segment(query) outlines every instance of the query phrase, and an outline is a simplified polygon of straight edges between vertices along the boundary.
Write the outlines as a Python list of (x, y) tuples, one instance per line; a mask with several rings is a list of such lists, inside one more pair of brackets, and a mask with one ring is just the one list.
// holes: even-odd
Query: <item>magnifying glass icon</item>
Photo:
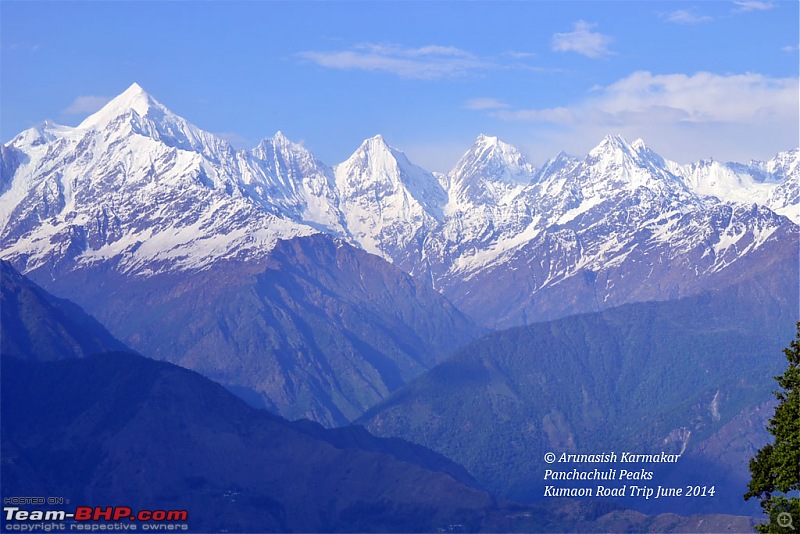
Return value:
[(777, 521), (780, 527), (784, 528), (788, 528), (792, 530), (796, 530), (795, 529), (792, 523), (792, 517), (790, 513), (786, 512), (780, 512), (777, 517)]

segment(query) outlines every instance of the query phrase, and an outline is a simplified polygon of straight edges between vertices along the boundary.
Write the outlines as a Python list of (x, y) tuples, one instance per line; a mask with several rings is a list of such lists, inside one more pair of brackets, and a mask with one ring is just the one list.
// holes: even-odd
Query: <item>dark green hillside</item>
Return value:
[[(186, 369), (124, 353), (109, 353), (81, 359), (69, 358), (60, 349), (75, 340), (96, 338), (95, 323), (66, 301), (58, 301), (19, 275), (4, 277), (4, 297), (27, 288), (36, 293), (23, 314), (35, 318), (40, 330), (69, 335), (43, 336), (36, 347), (44, 354), (61, 355), (60, 361), (45, 361), (36, 351), (25, 355), (26, 361), (3, 354), (0, 384), (0, 479), (3, 495), (57, 495), (70, 500), (72, 505), (127, 506), (134, 508), (187, 509), (189, 529), (200, 532), (236, 531), (396, 531), (583, 532), (606, 531), (743, 531), (750, 526), (747, 518), (728, 516), (645, 516), (608, 502), (559, 500), (530, 506), (498, 501), (479, 487), (465, 469), (432, 451), (399, 439), (376, 438), (360, 427), (326, 429), (310, 421), (291, 422), (264, 411), (252, 409), (218, 385)], [(6, 305), (3, 326), (6, 335), (22, 311)], [(4, 520), (6, 531), (21, 527), (22, 523)], [(39, 509), (39, 505), (23, 505), (22, 510)], [(60, 312), (65, 309), (76, 311), (74, 316)]]
[[(655, 476), (654, 483), (715, 484), (721, 489), (713, 500), (688, 499), (674, 505), (673, 510), (741, 511), (739, 487), (747, 470), (746, 448), (735, 453), (742, 456), (740, 474), (715, 436), (722, 429), (729, 435), (748, 433), (747, 440), (762, 440), (762, 428), (746, 417), (770, 396), (772, 376), (780, 369), (780, 350), (793, 328), (795, 307), (763, 300), (761, 286), (752, 284), (678, 301), (639, 304), (498, 332), (479, 339), (376, 407), (361, 419), (374, 434), (402, 437), (437, 450), (464, 465), (481, 483), (505, 496), (527, 500), (543, 498), (544, 453), (628, 451), (637, 453), (686, 451), (674, 470), (661, 466)], [(625, 506), (640, 506), (640, 501), (626, 500)], [(730, 427), (742, 421), (741, 428)]]
[(86, 356), (97, 353), (125, 349), (125, 345), (116, 339), (97, 321), (72, 302), (54, 297), (19, 273), (7, 261), (0, 261), (0, 353), (25, 359), (48, 360)]
[(407, 452), (414, 447), (363, 435), (364, 447), (327, 439), (323, 430), (318, 437), (277, 416), (249, 407), (218, 385), (190, 371), (130, 354), (113, 353), (95, 357), (34, 364), (3, 356), (2, 369), (2, 476), (4, 493), (12, 495), (63, 495), (79, 505), (123, 505), (138, 509), (188, 509), (188, 526), (198, 532), (333, 531), (432, 531), (456, 522), (476, 531), (489, 511), (497, 509), (490, 494), (425, 465), (433, 459), (436, 469), (448, 467), (449, 462), (428, 451), (425, 459), (412, 460)]
[(170, 272), (129, 278), (113, 272), (109, 264), (99, 264), (41, 283), (56, 294), (69, 295), (129, 346), (148, 357), (168, 361), (196, 371), (224, 385), (256, 404), (290, 419), (309, 418), (331, 427), (346, 424), (482, 332), (429, 285), (413, 278), (380, 258), (321, 234), (279, 242), (266, 257), (246, 263), (236, 261), (220, 262), (210, 269), (192, 274)]
[[(2, 491), (10, 495), (60, 495), (81, 506), (128, 506), (134, 509), (187, 509), (189, 529), (195, 532), (539, 532), (652, 531), (703, 532), (741, 531), (750, 526), (747, 518), (728, 516), (645, 516), (606, 502), (560, 500), (546, 505), (522, 505), (500, 502), (465, 478), (462, 469), (428, 450), (397, 440), (378, 439), (357, 428), (330, 430), (306, 423), (292, 422), (250, 407), (218, 385), (193, 372), (131, 354), (113, 353), (95, 357), (48, 362), (27, 362), (3, 355), (1, 379)], [(21, 524), (6, 521), (6, 531)], [(23, 511), (41, 507), (22, 505)]]

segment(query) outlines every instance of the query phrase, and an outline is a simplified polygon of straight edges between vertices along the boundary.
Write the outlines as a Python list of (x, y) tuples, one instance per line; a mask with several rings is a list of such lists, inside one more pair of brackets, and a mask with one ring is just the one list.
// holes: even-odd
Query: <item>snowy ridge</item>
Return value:
[[(24, 271), (45, 268), (54, 274), (103, 262), (126, 274), (144, 276), (157, 272), (202, 270), (221, 260), (260, 258), (280, 239), (322, 232), (337, 236), (416, 275), (425, 276), (439, 289), (453, 294), (463, 282), (486, 280), (487, 273), (503, 272), (520, 280), (529, 295), (587, 272), (621, 271), (647, 261), (653, 276), (682, 269), (695, 277), (718, 273), (788, 231), (796, 233), (800, 214), (800, 150), (785, 152), (768, 161), (740, 164), (706, 161), (684, 166), (665, 160), (639, 140), (629, 144), (619, 136), (607, 136), (582, 159), (561, 153), (537, 170), (513, 147), (494, 137), (480, 135), (447, 176), (437, 176), (417, 166), (380, 136), (368, 139), (344, 162), (331, 168), (279, 132), (251, 150), (240, 150), (179, 118), (135, 84), (75, 128), (47, 124), (22, 132), (0, 150), (0, 257), (11, 260)], [(613, 299), (614, 281), (607, 281), (608, 293), (598, 300)]]
[(768, 161), (752, 161), (748, 164), (718, 162), (714, 160), (706, 160), (682, 166), (669, 161), (670, 170), (682, 179), (692, 190), (701, 195), (712, 196), (724, 201), (738, 202), (765, 206), (782, 215), (789, 217), (793, 222), (800, 224), (800, 164), (800, 148), (780, 153)]
[[(226, 143), (176, 117), (135, 85), (75, 128), (46, 125), (22, 133), (9, 144), (10, 149), (26, 155), (26, 162), (15, 168), (9, 187), (0, 198), (0, 218), (2, 222), (3, 258), (15, 258), (29, 270), (74, 262), (79, 265), (113, 258), (122, 272), (145, 273), (157, 270), (201, 269), (215, 261), (235, 256), (242, 257), (271, 248), (278, 239), (310, 234), (314, 230), (285, 215), (278, 206), (268, 211), (254, 189), (246, 187), (254, 182), (271, 184), (275, 178), (260, 171), (249, 154), (235, 151)], [(244, 168), (253, 179), (249, 185), (240, 179)]]

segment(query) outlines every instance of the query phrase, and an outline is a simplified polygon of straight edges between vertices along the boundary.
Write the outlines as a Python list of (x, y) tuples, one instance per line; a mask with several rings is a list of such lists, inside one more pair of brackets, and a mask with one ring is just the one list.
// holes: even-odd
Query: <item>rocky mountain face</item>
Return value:
[(768, 162), (682, 166), (665, 160), (639, 141), (632, 143), (610, 135), (583, 159), (560, 154), (537, 170), (513, 147), (495, 138), (482, 135), (447, 176), (426, 172), (378, 136), (365, 141), (347, 161), (330, 167), (279, 133), (251, 150), (240, 150), (181, 119), (135, 84), (75, 128), (47, 124), (22, 132), (0, 150), (0, 257), (58, 296), (71, 298), (101, 320), (130, 347), (191, 367), (250, 394), (288, 417), (308, 416), (332, 424), (348, 419), (438, 361), (449, 350), (478, 336), (483, 328), (502, 328), (642, 301), (667, 300), (734, 285), (759, 273), (788, 276), (797, 271), (797, 151), (783, 153)]

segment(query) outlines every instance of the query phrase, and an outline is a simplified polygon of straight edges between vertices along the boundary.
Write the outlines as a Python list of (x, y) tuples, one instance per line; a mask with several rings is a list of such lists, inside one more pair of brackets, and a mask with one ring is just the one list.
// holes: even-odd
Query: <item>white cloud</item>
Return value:
[(753, 0), (734, 0), (734, 4), (738, 7), (733, 11), (738, 12), (761, 11), (770, 10), (778, 6), (774, 3), (769, 1)]
[(503, 54), (514, 59), (528, 59), (537, 58), (538, 54), (533, 52), (517, 51), (508, 51)]
[(42, 49), (42, 45), (38, 43), (9, 43), (11, 44), (0, 45), (0, 50), (7, 52), (36, 53)]
[(787, 52), (795, 52), (799, 50), (800, 50), (800, 45), (787, 45), (782, 48), (782, 51)]
[(215, 132), (212, 134), (227, 141), (232, 145), (237, 148), (251, 148), (256, 144), (251, 140), (242, 136), (235, 132)]
[(595, 95), (576, 105), (565, 108), (540, 109), (511, 111), (500, 118), (557, 122), (563, 123), (575, 120), (589, 113), (599, 114), (611, 120), (618, 120), (637, 116), (668, 115), (682, 122), (694, 123), (707, 122), (734, 123), (773, 118), (796, 111), (798, 80), (794, 78), (769, 78), (758, 74), (724, 75), (702, 72), (690, 76), (685, 74), (655, 75), (645, 71), (638, 71), (607, 86), (592, 88)]
[(62, 111), (63, 114), (70, 115), (79, 115), (93, 113), (101, 108), (112, 99), (108, 97), (98, 96), (78, 96), (69, 106)]
[[(800, 86), (797, 78), (770, 78), (759, 74), (721, 75), (710, 73), (656, 75), (645, 71), (638, 71), (607, 86), (594, 88), (584, 100), (562, 107), (531, 109), (507, 109), (491, 111), (492, 116), (505, 121), (527, 121), (557, 132), (551, 138), (580, 153), (608, 133), (618, 132), (632, 139), (640, 137), (657, 146), (666, 147), (664, 155), (686, 162), (712, 155), (717, 158), (746, 159), (753, 157), (767, 157), (782, 149), (798, 146), (798, 93)], [(574, 147), (580, 139), (586, 146)]]
[(464, 105), (465, 109), (478, 110), (499, 109), (511, 107), (509, 105), (496, 98), (474, 98), (466, 101)]
[(581, 20), (574, 23), (574, 31), (566, 33), (555, 33), (552, 39), (552, 50), (561, 52), (572, 51), (586, 56), (592, 58), (599, 58), (610, 54), (609, 47), (612, 39), (608, 36), (591, 30), (597, 25)]
[(507, 110), (497, 111), (491, 115), (502, 120), (509, 121), (546, 122), (558, 124), (567, 124), (575, 122), (576, 118), (575, 114), (575, 110), (563, 107), (556, 108), (534, 109)]
[(663, 14), (662, 17), (669, 22), (680, 24), (697, 24), (710, 22), (714, 19), (710, 16), (698, 15), (694, 9), (686, 10), (683, 9)]
[(419, 79), (432, 79), (464, 76), (492, 66), (490, 62), (481, 59), (466, 51), (454, 47), (433, 45), (416, 48), (410, 48), (397, 45), (361, 44), (348, 50), (336, 51), (308, 51), (297, 53), (298, 57), (311, 61), (320, 66), (340, 70), (358, 70), (387, 72), (404, 78)]

